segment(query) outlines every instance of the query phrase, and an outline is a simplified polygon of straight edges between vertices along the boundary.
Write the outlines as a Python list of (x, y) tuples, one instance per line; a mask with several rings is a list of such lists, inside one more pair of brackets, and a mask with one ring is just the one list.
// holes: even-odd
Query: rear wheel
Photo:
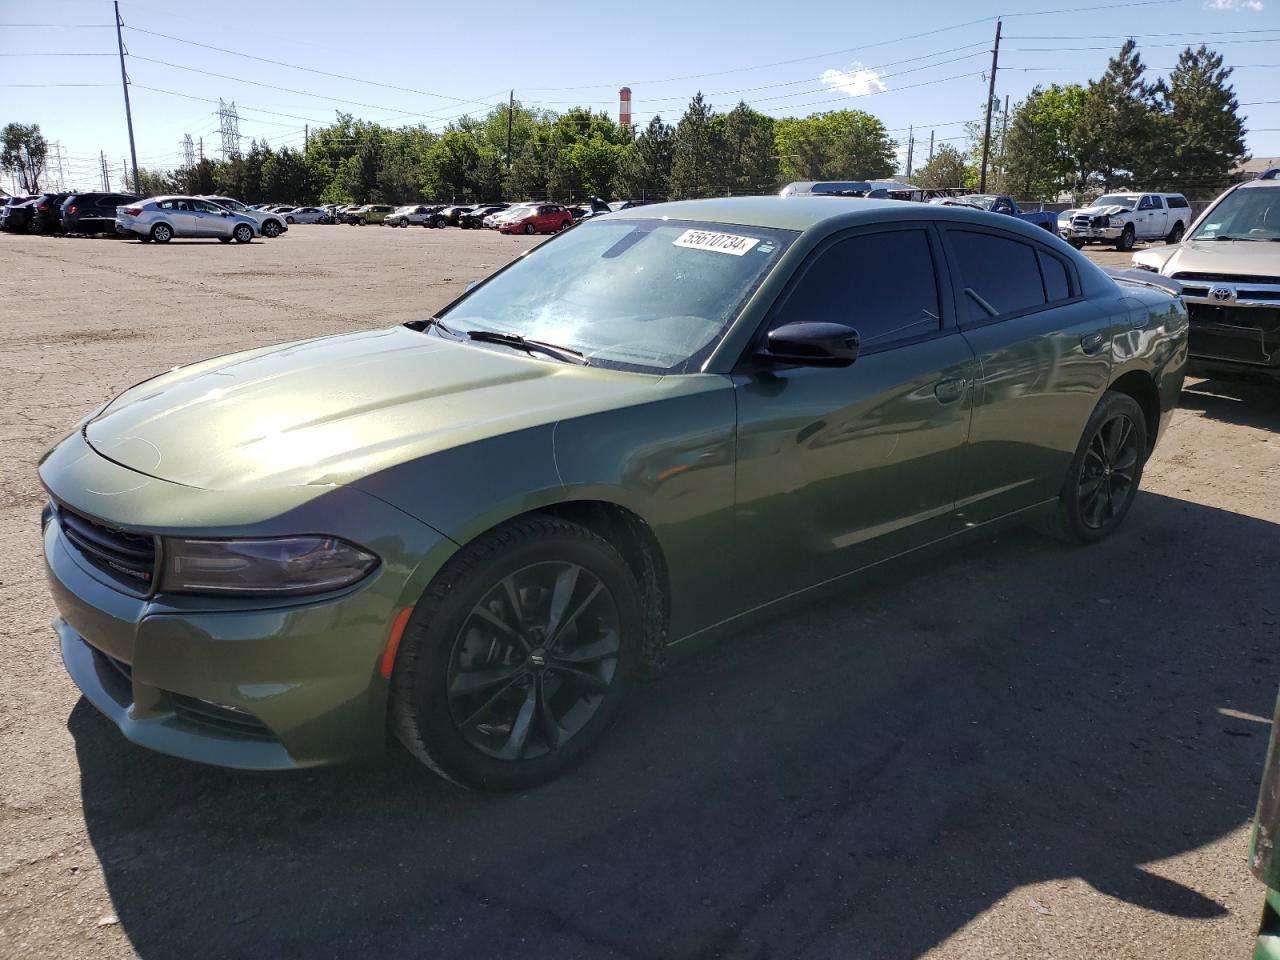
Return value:
[(233, 237), (237, 243), (250, 243), (253, 237), (253, 232), (251, 227), (247, 224), (242, 223), (236, 226), (233, 232)]
[(232, 238), (230, 237), (225, 237), (219, 236), (217, 239), (222, 243), (227, 244), (231, 242)]
[(1166, 238), (1166, 244), (1176, 244), (1180, 242), (1185, 232), (1183, 224), (1179, 221), (1170, 232)]
[(150, 232), (150, 238), (158, 243), (167, 243), (173, 238), (173, 230), (166, 224), (161, 223), (154, 226)]
[(567, 219), (562, 221), (558, 229), (561, 231), (565, 230), (573, 226), (573, 221)]
[(503, 525), (464, 548), (442, 570), (415, 609), (401, 643), (392, 679), (391, 715), (395, 733), (410, 751), (438, 773), (464, 784), (495, 789), (524, 789), (559, 775), (588, 751), (612, 721), (639, 658), (643, 623), (638, 586), (628, 565), (609, 543), (584, 527), (549, 516), (534, 515)]
[(1107, 391), (1099, 402), (1087, 424), (1063, 485), (1054, 513), (1040, 524), (1043, 532), (1069, 542), (1088, 543), (1100, 541), (1115, 531), (1128, 513), (1138, 488), (1148, 452), (1148, 442), (1145, 416), (1137, 402), (1126, 394)]
[(1078, 250), (1083, 249), (1085, 245), (1085, 241), (1076, 239), (1069, 239), (1068, 241), (1070, 245), (1074, 248)]

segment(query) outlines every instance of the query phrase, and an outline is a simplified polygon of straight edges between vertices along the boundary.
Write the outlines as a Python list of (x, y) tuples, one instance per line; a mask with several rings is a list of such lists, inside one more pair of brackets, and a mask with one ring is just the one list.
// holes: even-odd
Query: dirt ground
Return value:
[(297, 226), (281, 239), (244, 246), (0, 236), (0, 947), (6, 958), (491, 957), (1080, 958), (1245, 957), (1263, 899), (1245, 864), (1246, 839), (1280, 674), (1274, 573), (1280, 560), (1280, 391), (1222, 383), (1190, 382), (1125, 529), (1102, 546), (1076, 550), (1021, 532), (915, 563), (845, 597), (775, 621), (691, 658), (640, 688), (603, 748), (573, 774), (529, 795), (468, 795), (435, 780), (397, 750), (361, 766), (286, 775), (251, 775), (201, 767), (134, 748), (80, 698), (60, 665), (39, 553), (37, 456), (94, 405), (162, 368), (245, 347), (420, 318), (535, 241), (483, 232)]

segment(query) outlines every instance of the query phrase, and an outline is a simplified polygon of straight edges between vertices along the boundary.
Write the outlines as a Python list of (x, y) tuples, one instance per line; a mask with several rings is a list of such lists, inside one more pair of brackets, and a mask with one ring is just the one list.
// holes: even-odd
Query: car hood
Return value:
[(645, 401), (680, 390), (678, 383), (700, 377), (662, 377), (545, 361), (505, 349), (466, 344), (400, 327), (387, 330), (355, 333), (261, 349), (180, 368), (126, 390), (84, 426), (84, 438), (101, 455), (136, 472), (192, 487), (226, 490), (266, 486), (346, 483), (406, 460), (500, 434)]
[(1150, 249), (1134, 256), (1134, 262), (1151, 267), (1167, 277), (1176, 273), (1189, 272), (1227, 276), (1231, 275), (1270, 276), (1280, 281), (1280, 243), (1245, 241), (1185, 241), (1174, 246)]
[(1091, 216), (1100, 215), (1116, 215), (1126, 213), (1132, 213), (1133, 209), (1118, 205), (1107, 205), (1103, 206), (1093, 206), (1075, 211), (1079, 214), (1087, 214)]

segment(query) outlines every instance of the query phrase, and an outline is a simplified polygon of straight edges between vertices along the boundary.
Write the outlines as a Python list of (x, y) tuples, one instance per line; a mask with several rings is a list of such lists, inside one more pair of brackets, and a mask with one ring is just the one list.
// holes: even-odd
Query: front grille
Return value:
[(276, 739), (269, 729), (258, 719), (245, 711), (178, 694), (170, 694), (175, 714), (183, 720), (235, 737), (272, 740)]
[(1254, 307), (1220, 306), (1192, 301), (1187, 304), (1190, 326), (1189, 350), (1192, 356), (1274, 367), (1280, 364), (1280, 309)]
[(58, 507), (57, 516), (62, 533), (86, 560), (124, 584), (148, 592), (154, 580), (156, 553), (154, 537), (130, 533), (100, 524), (63, 507)]
[(1172, 279), (1183, 281), (1193, 280), (1239, 284), (1260, 284), (1265, 285), (1280, 284), (1280, 276), (1244, 275), (1226, 275), (1188, 271), (1184, 271), (1172, 274)]

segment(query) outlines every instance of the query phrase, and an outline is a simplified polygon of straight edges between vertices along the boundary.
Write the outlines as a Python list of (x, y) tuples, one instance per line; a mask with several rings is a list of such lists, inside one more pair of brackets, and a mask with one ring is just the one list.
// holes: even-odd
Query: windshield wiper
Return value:
[(481, 329), (472, 329), (465, 332), (473, 340), (510, 346), (530, 352), (540, 352), (565, 362), (588, 366), (587, 358), (580, 352), (564, 347), (525, 337), (519, 334)]
[(1258, 242), (1266, 242), (1268, 238), (1232, 235), (1216, 235), (1210, 239), (1217, 241), (1235, 241)]
[(431, 327), (435, 327), (445, 334), (458, 339), (462, 339), (462, 335), (450, 328), (438, 317), (432, 317), (425, 320), (412, 320), (403, 325), (419, 332), (424, 332)]

